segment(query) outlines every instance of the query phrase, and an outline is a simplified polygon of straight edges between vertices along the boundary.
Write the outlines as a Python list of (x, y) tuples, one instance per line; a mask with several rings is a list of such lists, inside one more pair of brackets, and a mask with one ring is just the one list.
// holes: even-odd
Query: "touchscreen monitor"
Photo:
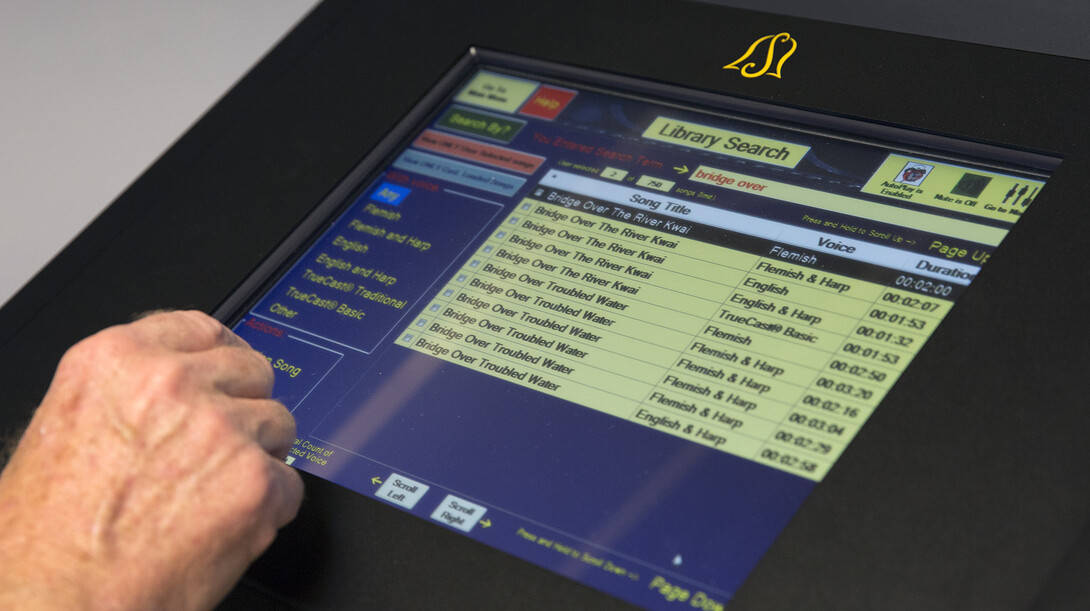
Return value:
[(346, 180), (277, 262), (221, 315), (274, 366), (276, 395), (296, 416), (299, 434), (287, 462), (307, 472), (630, 602), (650, 608), (723, 608), (815, 486), (820, 483), (1014, 225), (1033, 205), (1056, 162), (1051, 158), (840, 119), (825, 119), (618, 78), (497, 56), (464, 61), (388, 140), (381, 160), (369, 159)]

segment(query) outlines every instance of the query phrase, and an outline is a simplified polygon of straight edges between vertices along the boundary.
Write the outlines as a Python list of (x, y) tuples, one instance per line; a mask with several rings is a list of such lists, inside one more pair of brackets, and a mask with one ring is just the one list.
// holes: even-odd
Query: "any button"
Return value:
[(412, 509), (428, 490), (429, 486), (396, 474), (391, 474), (377, 491), (375, 496), (408, 509)]
[(432, 519), (445, 523), (452, 527), (468, 533), (485, 514), (486, 508), (482, 506), (448, 494), (443, 501), (431, 515)]

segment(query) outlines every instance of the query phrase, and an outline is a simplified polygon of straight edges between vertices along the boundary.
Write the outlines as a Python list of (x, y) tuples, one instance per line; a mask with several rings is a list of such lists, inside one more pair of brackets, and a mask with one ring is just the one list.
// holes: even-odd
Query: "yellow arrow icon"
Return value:
[(482, 527), (486, 528), (491, 527), (492, 523), (490, 519), (483, 519), (479, 521), (479, 523)]
[(679, 174), (683, 174), (689, 172), (689, 169), (686, 164), (680, 167), (676, 166), (673, 169), (679, 173)]
[(382, 480), (377, 476), (371, 478), (372, 485), (373, 484), (381, 484)]

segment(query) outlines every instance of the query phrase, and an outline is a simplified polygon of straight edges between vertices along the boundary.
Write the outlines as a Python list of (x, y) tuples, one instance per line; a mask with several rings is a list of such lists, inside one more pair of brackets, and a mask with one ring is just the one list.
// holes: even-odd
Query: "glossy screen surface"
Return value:
[(277, 373), (275, 393), (295, 414), (299, 432), (289, 464), (628, 601), (651, 608), (724, 606), (808, 495), (829, 470), (1040, 190), (1048, 173), (1007, 162), (793, 127), (487, 66), (472, 73), (409, 135), (388, 164), (371, 174), (324, 229), (237, 323), (235, 330), (268, 357)]

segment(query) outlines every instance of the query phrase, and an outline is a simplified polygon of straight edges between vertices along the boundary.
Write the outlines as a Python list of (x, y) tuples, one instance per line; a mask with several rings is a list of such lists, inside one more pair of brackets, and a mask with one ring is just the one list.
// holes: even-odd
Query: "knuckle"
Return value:
[(121, 328), (109, 328), (86, 338), (73, 345), (64, 353), (58, 364), (58, 376), (86, 376), (108, 367), (117, 367), (119, 363), (127, 360), (138, 351), (138, 347)]
[(145, 393), (172, 400), (179, 400), (187, 397), (194, 378), (191, 366), (184, 359), (165, 357), (159, 357), (142, 360), (133, 373), (141, 378), (140, 385)]
[(202, 312), (194, 310), (186, 310), (169, 314), (185, 320), (192, 327), (191, 332), (197, 334), (202, 339), (210, 341), (214, 341), (220, 338), (223, 333), (223, 326), (215, 319)]
[(278, 437), (289, 441), (294, 440), (296, 432), (296, 423), (294, 417), (288, 409), (281, 402), (274, 399), (269, 399), (261, 402), (262, 410), (263, 426), (271, 433)]
[(271, 494), (273, 485), (270, 469), (270, 459), (263, 452), (256, 448), (247, 448), (247, 451), (239, 452), (237, 468), (243, 483), (236, 497), (242, 511), (251, 515), (259, 513), (267, 505), (267, 501)]
[(250, 396), (265, 398), (270, 397), (275, 381), (275, 374), (267, 358), (259, 353), (248, 348), (231, 347), (223, 349), (230, 352), (225, 352), (224, 361), (234, 372), (235, 376)]
[(190, 425), (198, 439), (204, 440), (206, 444), (216, 447), (228, 446), (228, 441), (238, 436), (239, 432), (235, 423), (229, 415), (218, 409), (207, 407), (200, 409), (194, 409), (190, 415)]
[(131, 340), (122, 329), (114, 327), (103, 330), (80, 341), (74, 345), (64, 355), (70, 359), (96, 359), (107, 358), (123, 354), (133, 348)]
[(184, 310), (182, 311), (169, 311), (156, 313), (131, 323), (135, 326), (152, 326), (162, 329), (166, 329), (189, 336), (196, 345), (215, 345), (221, 341), (225, 330), (223, 326), (214, 318), (198, 310)]
[(275, 379), (275, 374), (270, 360), (255, 350), (244, 348), (242, 353), (244, 356), (239, 358), (244, 358), (248, 359), (254, 363), (253, 370), (253, 375), (263, 383), (267, 383), (270, 387)]

